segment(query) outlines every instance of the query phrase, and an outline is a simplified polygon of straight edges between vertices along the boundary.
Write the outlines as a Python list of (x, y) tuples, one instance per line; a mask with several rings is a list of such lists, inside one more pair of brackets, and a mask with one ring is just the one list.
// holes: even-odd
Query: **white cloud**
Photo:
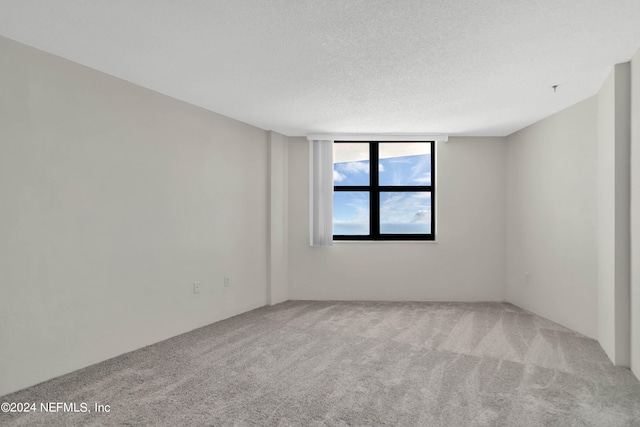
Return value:
[(337, 169), (338, 169), (342, 172), (349, 174), (364, 173), (369, 173), (369, 165), (364, 162), (347, 162), (345, 163), (340, 163), (336, 164)]
[(426, 173), (422, 175), (414, 178), (413, 177), (413, 181), (419, 184), (428, 185), (432, 184), (431, 183), (431, 178), (430, 174)]
[(334, 182), (339, 182), (343, 181), (346, 177), (346, 176), (335, 170), (333, 172), (333, 178)]
[(357, 208), (354, 217), (354, 221), (356, 222), (360, 222), (367, 221), (369, 217), (369, 210), (367, 209), (361, 208)]
[(379, 163), (379, 172), (384, 172), (385, 170), (384, 165), (381, 163)]
[(429, 223), (430, 217), (430, 206), (428, 200), (421, 195), (429, 193), (394, 193), (386, 196), (381, 201), (381, 217), (384, 222), (389, 223), (404, 223), (421, 222), (424, 214), (424, 221)]
[(421, 210), (417, 212), (416, 212), (413, 221), (412, 219), (412, 223), (429, 223), (431, 219), (431, 212), (428, 210)]
[(369, 215), (369, 194), (336, 192), (338, 193), (334, 193), (334, 223), (363, 223), (368, 221)]
[(413, 193), (412, 197), (418, 199), (426, 199), (431, 197), (431, 193), (427, 192), (416, 192), (418, 193)]

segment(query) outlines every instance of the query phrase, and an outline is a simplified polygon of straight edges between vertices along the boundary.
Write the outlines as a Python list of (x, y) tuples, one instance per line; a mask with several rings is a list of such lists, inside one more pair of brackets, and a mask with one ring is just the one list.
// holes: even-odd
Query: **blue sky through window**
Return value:
[[(431, 192), (382, 192), (380, 196), (380, 212), (381, 234), (427, 234), (431, 232)], [(379, 174), (379, 184), (384, 186), (403, 185), (431, 185), (431, 155), (426, 144), (427, 150), (422, 149), (424, 154), (415, 154), (405, 148), (410, 145), (414, 153), (417, 144), (380, 143), (379, 147), (380, 157), (378, 166)], [(369, 193), (350, 192), (334, 192), (334, 234), (368, 234), (369, 204)], [(336, 144), (336, 160), (334, 164), (334, 186), (351, 185), (369, 185), (369, 171), (368, 144), (353, 144), (344, 144), (346, 153), (340, 153), (342, 144)], [(338, 161), (342, 158), (348, 161)], [(355, 152), (359, 150), (359, 155)]]

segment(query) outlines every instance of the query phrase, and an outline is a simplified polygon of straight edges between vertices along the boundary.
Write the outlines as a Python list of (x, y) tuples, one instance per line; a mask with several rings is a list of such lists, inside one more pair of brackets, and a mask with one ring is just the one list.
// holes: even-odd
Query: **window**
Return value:
[(334, 188), (333, 205), (333, 224), (334, 240), (434, 240), (435, 220), (434, 200), (435, 196), (435, 145), (434, 141), (416, 142), (365, 142), (335, 141), (333, 177)]

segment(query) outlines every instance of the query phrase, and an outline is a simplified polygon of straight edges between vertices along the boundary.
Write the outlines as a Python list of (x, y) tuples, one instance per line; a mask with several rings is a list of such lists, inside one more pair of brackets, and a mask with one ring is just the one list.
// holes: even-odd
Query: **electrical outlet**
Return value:
[(224, 286), (225, 287), (229, 287), (230, 285), (230, 277), (228, 276), (224, 276), (224, 282), (223, 280)]
[(193, 285), (193, 293), (196, 294), (200, 293), (200, 283), (198, 282), (194, 282)]

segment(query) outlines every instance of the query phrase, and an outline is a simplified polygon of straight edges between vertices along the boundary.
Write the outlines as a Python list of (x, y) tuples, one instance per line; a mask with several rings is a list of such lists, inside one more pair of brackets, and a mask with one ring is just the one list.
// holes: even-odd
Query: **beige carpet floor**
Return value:
[[(472, 426), (640, 426), (640, 383), (628, 369), (612, 366), (598, 342), (507, 303), (472, 303), (318, 302), (292, 301), (271, 307), (266, 307), (217, 323), (0, 398), (0, 402), (85, 402), (91, 412), (0, 414), (0, 426), (73, 425), (164, 426)], [(110, 406), (110, 413), (94, 413), (94, 403)]]

